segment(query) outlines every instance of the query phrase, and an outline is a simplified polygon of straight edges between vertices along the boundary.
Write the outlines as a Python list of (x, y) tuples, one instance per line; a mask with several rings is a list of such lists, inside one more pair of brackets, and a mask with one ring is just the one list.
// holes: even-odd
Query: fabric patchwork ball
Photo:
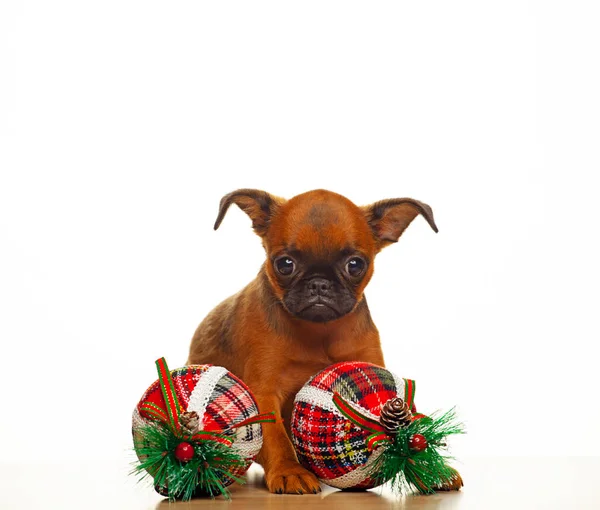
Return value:
[(414, 400), (415, 381), (400, 378), (384, 368), (366, 362), (342, 362), (328, 367), (310, 379), (297, 394), (291, 421), (292, 438), (300, 463), (315, 474), (324, 483), (340, 489), (370, 489), (390, 480), (393, 489), (401, 493), (405, 489), (415, 489), (422, 492), (432, 492), (434, 487), (447, 481), (455, 472), (445, 464), (447, 459), (441, 452), (446, 445), (444, 436), (462, 432), (462, 425), (454, 423), (453, 410), (439, 417), (430, 418), (416, 412)]
[(225, 487), (236, 481), (240, 481), (262, 446), (262, 434), (261, 423), (275, 421), (272, 414), (260, 415), (257, 405), (247, 386), (238, 378), (223, 367), (207, 365), (192, 365), (170, 371), (162, 358), (156, 362), (159, 378), (145, 392), (133, 412), (133, 425), (134, 447), (140, 462), (136, 468), (138, 472), (147, 471), (154, 479), (156, 491), (173, 499), (186, 499), (199, 494), (227, 494)]
[(354, 424), (338, 410), (333, 401), (333, 393), (337, 392), (348, 401), (360, 407), (362, 411), (375, 419), (379, 418), (381, 407), (390, 399), (405, 395), (405, 380), (398, 377), (384, 368), (364, 362), (343, 362), (328, 367), (310, 379), (296, 396), (291, 426), (296, 453), (301, 464), (316, 474), (321, 481), (333, 487), (363, 489), (373, 488), (381, 483), (369, 475), (371, 466), (379, 453), (369, 451), (367, 444), (368, 432)]

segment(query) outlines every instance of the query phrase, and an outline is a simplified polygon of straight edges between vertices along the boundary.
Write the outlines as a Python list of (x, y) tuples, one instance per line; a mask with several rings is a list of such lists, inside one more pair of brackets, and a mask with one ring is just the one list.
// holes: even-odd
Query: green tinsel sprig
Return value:
[[(230, 496), (229, 492), (222, 480), (228, 478), (243, 484), (244, 480), (234, 475), (233, 471), (246, 464), (245, 459), (229, 446), (213, 441), (193, 441), (177, 436), (169, 427), (157, 422), (153, 422), (136, 429), (134, 439), (134, 449), (139, 459), (131, 473), (139, 475), (140, 480), (153, 478), (155, 486), (165, 489), (170, 501), (180, 499), (186, 501), (201, 493), (212, 496), (223, 495), (227, 500)], [(194, 447), (194, 456), (189, 462), (182, 462), (175, 457), (175, 450), (182, 441), (187, 441)]]
[[(424, 494), (433, 493), (435, 487), (439, 487), (450, 480), (455, 474), (454, 470), (448, 466), (448, 461), (453, 459), (446, 452), (445, 438), (450, 435), (465, 433), (463, 424), (457, 422), (454, 408), (439, 416), (436, 412), (431, 416), (413, 420), (408, 427), (399, 430), (392, 441), (386, 442), (381, 445), (384, 450), (374, 462), (370, 472), (372, 477), (383, 483), (390, 482), (393, 491), (401, 494), (414, 490)], [(410, 437), (416, 434), (421, 434), (427, 440), (427, 447), (422, 451), (412, 451), (409, 445)]]

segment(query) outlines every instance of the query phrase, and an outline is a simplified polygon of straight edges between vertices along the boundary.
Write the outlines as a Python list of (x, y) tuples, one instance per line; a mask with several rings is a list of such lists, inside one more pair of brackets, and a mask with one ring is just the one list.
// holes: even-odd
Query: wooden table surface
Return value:
[(389, 509), (394, 508), (428, 510), (497, 510), (546, 510), (561, 509), (576, 510), (600, 510), (600, 457), (578, 457), (516, 458), (496, 457), (464, 459), (457, 465), (466, 482), (462, 492), (436, 494), (431, 496), (407, 496), (398, 499), (385, 488), (361, 493), (341, 492), (324, 486), (323, 492), (317, 495), (271, 495), (264, 489), (261, 467), (254, 465), (249, 472), (247, 485), (232, 487), (232, 500), (228, 502), (222, 498), (194, 500), (188, 503), (170, 504), (155, 493), (153, 489), (126, 475), (129, 469), (127, 462), (101, 463), (95, 467), (89, 464), (75, 465), (0, 465), (0, 510), (31, 509), (141, 510), (214, 509), (308, 509), (319, 508), (351, 510)]

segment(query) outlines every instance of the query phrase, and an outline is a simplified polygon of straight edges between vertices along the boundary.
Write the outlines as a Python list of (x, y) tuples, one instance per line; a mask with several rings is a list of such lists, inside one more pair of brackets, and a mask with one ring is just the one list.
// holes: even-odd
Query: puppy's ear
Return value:
[(435, 223), (432, 210), (430, 206), (419, 201), (409, 198), (398, 198), (382, 200), (370, 205), (361, 207), (372, 230), (378, 242), (380, 249), (391, 243), (396, 243), (404, 231), (416, 216), (420, 214), (424, 217), (432, 229), (437, 233), (438, 229)]
[(264, 191), (253, 189), (239, 189), (228, 194), (223, 197), (220, 202), (218, 215), (214, 227), (215, 231), (219, 227), (230, 205), (235, 204), (239, 206), (252, 220), (252, 227), (259, 236), (264, 236), (268, 228), (272, 216), (285, 201), (284, 199), (271, 195)]

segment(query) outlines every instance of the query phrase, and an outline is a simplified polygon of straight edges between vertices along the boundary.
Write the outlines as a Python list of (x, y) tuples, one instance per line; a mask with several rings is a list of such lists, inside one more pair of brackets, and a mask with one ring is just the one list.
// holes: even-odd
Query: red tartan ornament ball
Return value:
[(425, 450), (428, 446), (426, 438), (421, 434), (413, 434), (409, 439), (408, 444), (410, 449), (415, 452), (420, 452)]
[(301, 464), (314, 473), (322, 482), (334, 487), (344, 489), (368, 489), (380, 485), (382, 481), (373, 476), (372, 468), (382, 450), (369, 447), (369, 432), (354, 423), (335, 406), (333, 399), (334, 394), (340, 395), (349, 406), (374, 420), (379, 420), (383, 404), (392, 398), (399, 397), (411, 404), (414, 393), (414, 382), (399, 377), (382, 367), (363, 362), (343, 362), (328, 367), (310, 379), (296, 396), (291, 424), (292, 437), (298, 458)]
[[(258, 414), (258, 407), (248, 387), (233, 374), (222, 367), (207, 365), (190, 365), (185, 367), (169, 371), (173, 381), (173, 388), (182, 407), (182, 411), (195, 412), (198, 418), (200, 431), (208, 431), (227, 429)], [(235, 468), (231, 474), (236, 478), (242, 477), (258, 453), (262, 445), (262, 432), (261, 423), (242, 426), (231, 430), (227, 435), (234, 442), (231, 448), (245, 459), (246, 463)], [(134, 442), (140, 428), (152, 422), (156, 422), (156, 413), (167, 415), (167, 406), (159, 382), (155, 381), (146, 391), (134, 409), (133, 418), (133, 427)], [(188, 462), (194, 459), (195, 453), (193, 445), (183, 440), (176, 448), (175, 457), (182, 462)], [(220, 482), (225, 486), (232, 484), (236, 479), (222, 473)]]
[(186, 442), (181, 442), (176, 448), (174, 454), (177, 459), (182, 462), (187, 462), (191, 460), (194, 456), (195, 452), (193, 447), (190, 443)]

